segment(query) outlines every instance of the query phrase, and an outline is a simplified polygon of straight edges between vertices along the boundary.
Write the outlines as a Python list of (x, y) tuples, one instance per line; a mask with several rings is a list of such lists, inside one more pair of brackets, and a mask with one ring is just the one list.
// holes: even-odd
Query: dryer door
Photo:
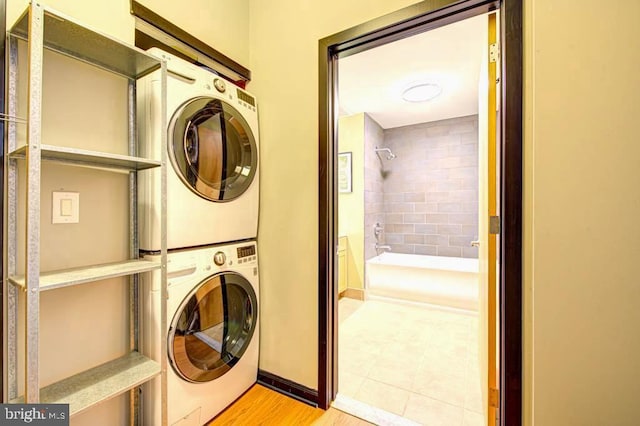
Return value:
[(208, 200), (219, 202), (230, 201), (242, 195), (250, 185), (255, 175), (258, 162), (258, 150), (254, 136), (248, 124), (239, 111), (224, 101), (209, 97), (198, 97), (185, 102), (176, 112), (170, 123), (169, 136), (169, 155), (177, 173), (185, 184), (196, 194)]
[(234, 366), (242, 356), (250, 343), (255, 329), (258, 316), (256, 295), (250, 283), (242, 276), (236, 273), (227, 272), (214, 275), (203, 281), (184, 299), (174, 317), (169, 331), (168, 342), (169, 360), (175, 372), (184, 379), (190, 382), (207, 382), (222, 376)]

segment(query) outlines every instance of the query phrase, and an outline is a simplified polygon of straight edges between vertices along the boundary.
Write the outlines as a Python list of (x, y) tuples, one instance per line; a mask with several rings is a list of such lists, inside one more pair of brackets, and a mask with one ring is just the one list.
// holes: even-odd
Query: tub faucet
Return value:
[(383, 245), (376, 243), (375, 244), (375, 249), (378, 251), (382, 250), (383, 251), (391, 251), (391, 247), (388, 245)]

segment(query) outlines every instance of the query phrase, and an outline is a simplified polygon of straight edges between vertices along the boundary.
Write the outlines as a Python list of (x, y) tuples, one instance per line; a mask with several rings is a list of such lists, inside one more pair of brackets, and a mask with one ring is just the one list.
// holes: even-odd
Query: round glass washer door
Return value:
[(168, 342), (169, 360), (175, 372), (185, 380), (196, 383), (211, 381), (223, 375), (233, 367), (243, 355), (251, 341), (255, 329), (258, 316), (256, 295), (250, 283), (241, 275), (231, 272), (225, 272), (209, 277), (196, 286), (192, 292), (184, 299), (174, 317), (169, 331)]
[(256, 172), (258, 161), (258, 152), (254, 136), (247, 122), (237, 110), (229, 104), (221, 100), (209, 97), (198, 97), (185, 102), (176, 112), (171, 121), (169, 131), (169, 155), (175, 170), (186, 186), (196, 194), (210, 201), (221, 202), (233, 200), (243, 194), (250, 187)]

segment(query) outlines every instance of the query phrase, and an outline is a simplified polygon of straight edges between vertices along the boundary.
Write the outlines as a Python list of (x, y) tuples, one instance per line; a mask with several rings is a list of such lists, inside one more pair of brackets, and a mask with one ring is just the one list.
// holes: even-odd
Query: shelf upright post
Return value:
[[(130, 351), (139, 351), (139, 308), (139, 274), (134, 274), (129, 277), (129, 341)], [(138, 228), (137, 199), (137, 171), (129, 171), (129, 223), (130, 259), (138, 259), (139, 255)], [(128, 154), (133, 157), (138, 157), (137, 142), (136, 90), (136, 80), (129, 77), (128, 82), (128, 96), (127, 100), (128, 118)], [(141, 424), (140, 407), (140, 386), (132, 388), (129, 392), (130, 414), (129, 419), (130, 426), (137, 426)]]
[(29, 20), (28, 55), (28, 108), (26, 169), (27, 167), (27, 201), (25, 271), (26, 295), (25, 346), (25, 403), (39, 403), (39, 397), (39, 285), (40, 263), (40, 190), (41, 172), (40, 167), (41, 121), (43, 58), (44, 15), (42, 6), (33, 0), (30, 5)]
[[(9, 284), (7, 277), (16, 274), (17, 230), (17, 182), (18, 176), (17, 161), (6, 156), (6, 204), (7, 208), (5, 225), (6, 239), (6, 261), (5, 276), (3, 281), (4, 291), (5, 324), (4, 337), (5, 346), (4, 361), (5, 370), (4, 375), (4, 402), (6, 403), (17, 397), (17, 355), (18, 290), (16, 286)], [(18, 56), (17, 39), (11, 35), (7, 37), (8, 48), (7, 113), (9, 117), (17, 117), (18, 89), (17, 91)], [(6, 154), (15, 150), (17, 143), (17, 122), (13, 120), (7, 120), (7, 139)]]
[[(167, 301), (168, 297), (167, 284), (167, 170), (168, 164), (167, 157), (167, 102), (166, 98), (167, 88), (167, 66), (166, 61), (162, 60), (161, 65), (161, 110), (160, 114), (161, 120), (161, 160), (162, 164), (161, 169), (161, 219), (160, 223), (161, 253), (161, 273), (160, 328), (162, 334), (167, 330)], [(168, 365), (167, 356), (167, 340), (164, 335), (160, 335), (161, 349), (161, 422), (162, 426), (167, 426), (168, 422), (168, 418), (167, 369)]]

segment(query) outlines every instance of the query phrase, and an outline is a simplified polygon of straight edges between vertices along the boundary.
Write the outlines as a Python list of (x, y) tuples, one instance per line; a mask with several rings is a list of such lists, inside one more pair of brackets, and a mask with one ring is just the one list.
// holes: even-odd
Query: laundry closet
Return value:
[[(259, 157), (258, 100), (245, 88), (244, 68), (221, 53), (223, 67), (211, 60), (149, 47), (149, 22), (106, 4), (67, 7), (54, 0), (48, 4), (8, 4), (8, 79), (5, 154), (7, 159), (4, 269), (6, 334), (3, 396), (6, 402), (69, 404), (72, 425), (90, 424), (197, 425), (206, 423), (257, 381), (259, 350), (259, 282), (258, 257)], [(248, 48), (235, 49), (246, 62)], [(145, 42), (138, 40), (144, 26)], [(233, 16), (227, 26), (242, 18)]]

